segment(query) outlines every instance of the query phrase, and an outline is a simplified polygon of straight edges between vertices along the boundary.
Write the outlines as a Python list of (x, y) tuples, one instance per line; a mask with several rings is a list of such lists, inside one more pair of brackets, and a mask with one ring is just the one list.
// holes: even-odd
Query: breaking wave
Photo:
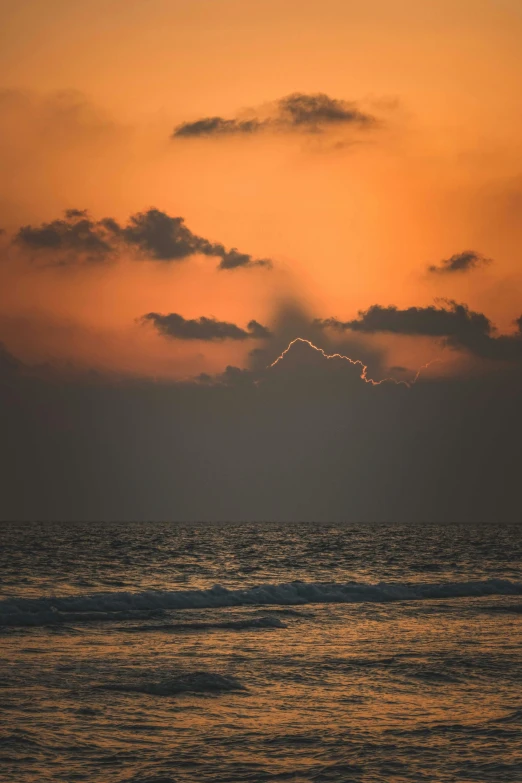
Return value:
[(0, 600), (0, 626), (28, 626), (88, 621), (129, 620), (160, 615), (166, 611), (173, 610), (275, 605), (298, 605), (328, 603), (349, 603), (409, 601), (502, 595), (522, 595), (522, 583), (498, 579), (481, 581), (430, 583), (316, 583), (294, 582), (276, 585), (266, 584), (243, 589), (228, 589), (219, 585), (208, 589), (181, 591), (110, 592), (106, 593), (78, 594), (73, 596), (10, 599)]

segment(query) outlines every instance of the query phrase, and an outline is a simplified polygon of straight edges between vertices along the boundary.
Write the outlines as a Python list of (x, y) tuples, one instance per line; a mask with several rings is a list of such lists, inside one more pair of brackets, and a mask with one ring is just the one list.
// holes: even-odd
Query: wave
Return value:
[(29, 626), (88, 621), (141, 619), (145, 617), (171, 610), (221, 608), (228, 607), (277, 605), (281, 606), (332, 603), (350, 603), (412, 601), (502, 595), (522, 595), (522, 583), (498, 579), (480, 581), (429, 583), (307, 583), (299, 581), (281, 584), (267, 584), (241, 589), (228, 589), (219, 585), (206, 589), (181, 591), (105, 592), (59, 597), (5, 599), (0, 602), (0, 626)]
[(141, 633), (145, 631), (154, 632), (186, 632), (212, 630), (233, 630), (273, 628), (281, 628), (283, 629), (287, 627), (278, 617), (267, 616), (253, 618), (212, 622), (206, 622), (202, 621), (153, 624), (134, 626), (128, 626), (121, 629), (127, 632), (137, 632)]
[(241, 682), (233, 677), (210, 672), (196, 671), (156, 681), (142, 681), (123, 683), (117, 682), (107, 683), (97, 686), (97, 689), (129, 693), (141, 693), (158, 696), (173, 696), (186, 693), (199, 694), (213, 694), (247, 690)]
[(502, 717), (493, 720), (490, 722), (501, 723), (522, 723), (522, 707)]

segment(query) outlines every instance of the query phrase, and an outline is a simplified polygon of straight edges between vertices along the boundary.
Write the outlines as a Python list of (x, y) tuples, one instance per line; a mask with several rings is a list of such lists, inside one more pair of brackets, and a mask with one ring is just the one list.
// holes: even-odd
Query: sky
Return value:
[(409, 520), (522, 519), (516, 466), (520, 464), (522, 367), (522, 109), (520, 105), (522, 10), (519, 0), (321, 0), (88, 0), (82, 4), (55, 0), (0, 1), (0, 421), (4, 429), (2, 467), (6, 488), (0, 503), (2, 519)]

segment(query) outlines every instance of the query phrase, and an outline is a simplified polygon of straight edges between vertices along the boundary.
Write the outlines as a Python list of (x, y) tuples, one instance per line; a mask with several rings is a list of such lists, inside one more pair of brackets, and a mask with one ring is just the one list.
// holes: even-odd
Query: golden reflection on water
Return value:
[[(13, 742), (7, 765), (14, 775), (19, 759), (26, 755), (23, 780), (48, 781), (57, 770), (68, 780), (111, 781), (137, 780), (131, 774), (170, 774), (173, 780), (256, 780), (252, 775), (292, 775), (292, 781), (344, 780), (349, 773), (364, 781), (381, 780), (386, 768), (386, 781), (413, 780), (431, 767), (432, 780), (450, 780), (449, 753), (480, 756), (488, 745), (491, 761), (501, 754), (503, 764), (521, 757), (516, 743), (502, 736), (502, 720), (520, 708), (520, 694), (515, 685), (522, 669), (520, 654), (522, 633), (517, 612), (496, 610), (516, 603), (515, 599), (479, 599), (383, 604), (309, 605), (305, 607), (206, 610), (183, 612), (150, 624), (167, 626), (162, 630), (147, 630), (147, 623), (94, 623), (81, 626), (15, 630), (1, 638), (2, 653), (10, 668), (4, 691), (4, 717), (13, 737), (28, 741), (17, 761)], [(175, 691), (180, 675), (196, 672), (236, 678), (246, 690), (193, 693)], [(214, 622), (267, 615), (280, 618), (286, 628), (180, 630), (183, 621)]]

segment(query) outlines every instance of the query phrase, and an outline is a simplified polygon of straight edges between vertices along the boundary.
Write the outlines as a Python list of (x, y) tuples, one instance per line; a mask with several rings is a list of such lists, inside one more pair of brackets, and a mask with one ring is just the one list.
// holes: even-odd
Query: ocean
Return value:
[(5, 783), (58, 781), (104, 783), (259, 783), (288, 780), (294, 783), (513, 782), (522, 782), (522, 527), (496, 525), (439, 526), (288, 524), (29, 524), (1, 524), (0, 571), (0, 779)]

